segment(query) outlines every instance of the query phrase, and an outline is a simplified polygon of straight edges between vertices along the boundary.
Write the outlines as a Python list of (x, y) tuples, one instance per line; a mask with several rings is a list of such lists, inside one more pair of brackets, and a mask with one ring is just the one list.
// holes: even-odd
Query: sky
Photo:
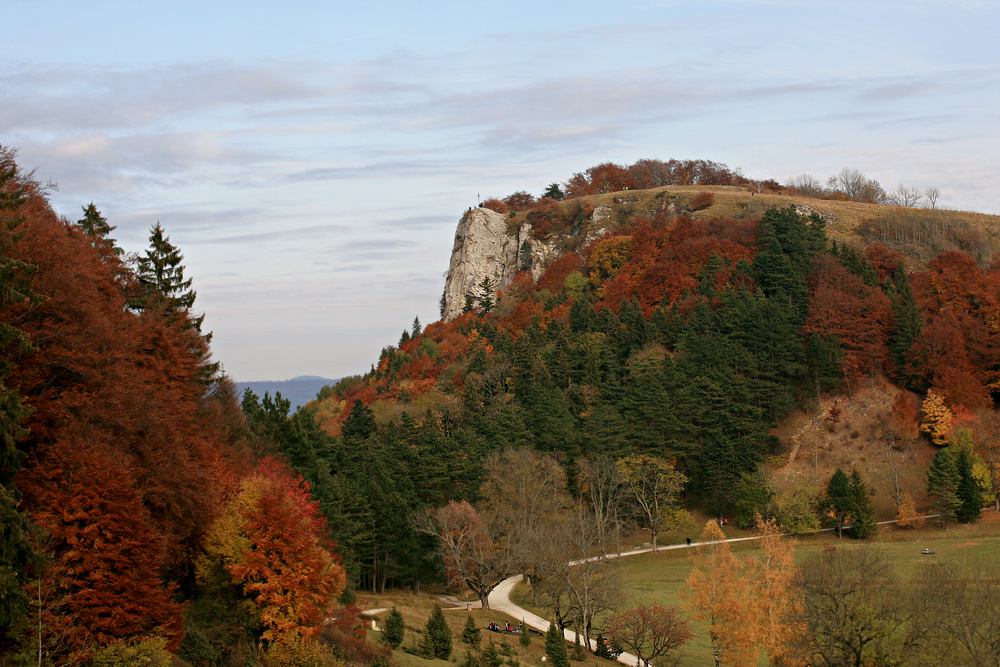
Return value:
[(91, 201), (117, 229), (113, 235), (128, 252), (142, 252), (157, 221), (183, 253), (216, 358), (236, 381), (280, 380), (306, 374), (334, 378), (365, 372), (414, 320), (435, 322), (457, 222), (480, 199), (525, 190), (533, 194), (603, 161), (628, 164), (644, 158), (720, 161), (752, 178), (786, 180), (803, 172), (824, 181), (845, 167), (859, 169), (891, 191), (900, 185), (941, 190), (938, 206), (1000, 214), (1000, 0), (872, 0), (586, 1), (368, 1), (285, 2), (0, 0), (6, 30), (0, 44), (0, 145), (17, 149), (19, 165), (59, 187), (50, 194), (55, 210), (74, 222)]

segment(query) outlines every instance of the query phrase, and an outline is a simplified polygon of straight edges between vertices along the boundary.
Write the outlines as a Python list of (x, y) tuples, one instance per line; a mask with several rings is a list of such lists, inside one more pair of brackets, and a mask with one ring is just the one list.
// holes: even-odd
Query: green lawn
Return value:
[[(931, 525), (911, 532), (883, 526), (875, 540), (894, 565), (897, 574), (905, 580), (913, 577), (921, 565), (933, 561), (957, 562), (971, 556), (1000, 562), (1000, 517), (989, 511), (980, 522), (967, 526), (953, 524), (947, 532)], [(692, 566), (691, 558), (697, 553), (695, 549), (678, 549), (629, 557), (622, 560), (625, 571), (627, 606), (654, 603), (671, 606), (681, 604), (676, 592), (685, 582)], [(714, 665), (705, 626), (692, 623), (694, 638), (685, 648), (680, 667), (697, 667)], [(821, 552), (825, 543), (840, 547), (850, 547), (860, 543), (846, 537), (839, 541), (834, 534), (827, 532), (798, 539), (795, 557), (797, 563), (801, 563), (814, 554)], [(514, 591), (513, 599), (528, 609), (532, 597), (524, 584)], [(755, 553), (752, 541), (732, 544), (732, 551), (739, 556)], [(534, 612), (545, 617), (551, 615), (546, 609), (532, 608)], [(935, 555), (922, 555), (924, 547), (935, 551)]]

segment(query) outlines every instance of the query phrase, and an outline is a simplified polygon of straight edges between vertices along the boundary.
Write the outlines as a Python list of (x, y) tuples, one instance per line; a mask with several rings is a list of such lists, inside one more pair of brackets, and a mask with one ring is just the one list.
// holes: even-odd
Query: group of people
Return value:
[(497, 632), (506, 632), (511, 633), (516, 632), (520, 632), (520, 630), (514, 628), (508, 621), (505, 627), (498, 623), (492, 621), (488, 628), (490, 631)]

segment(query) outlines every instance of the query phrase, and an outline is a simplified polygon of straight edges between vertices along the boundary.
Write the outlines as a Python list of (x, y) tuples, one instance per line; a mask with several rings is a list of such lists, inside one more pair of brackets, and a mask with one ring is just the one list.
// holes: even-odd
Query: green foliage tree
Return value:
[(959, 479), (957, 494), (959, 506), (956, 512), (956, 518), (963, 523), (969, 523), (980, 518), (982, 514), (982, 492), (973, 474), (972, 458), (969, 449), (960, 446), (956, 459), (956, 469)]
[(474, 619), (470, 614), (463, 629), (462, 637), (462, 641), (474, 648), (478, 648), (481, 640), (481, 632)]
[(425, 625), (424, 637), (422, 647), (428, 656), (444, 660), (448, 659), (452, 651), (452, 634), (444, 616), (440, 605), (435, 604), (430, 617)]
[(489, 641), (480, 653), (479, 660), (479, 667), (502, 667), (503, 663), (502, 657), (501, 657), (496, 645), (491, 641)]
[(478, 301), (481, 312), (486, 314), (492, 311), (495, 305), (495, 298), (494, 287), (488, 277), (484, 277), (479, 284), (479, 296)]
[(961, 507), (961, 501), (959, 494), (961, 478), (953, 457), (947, 448), (940, 450), (935, 456), (926, 475), (927, 490), (932, 499), (932, 508), (941, 515), (943, 526), (947, 529), (949, 521), (956, 518)]
[(522, 631), (519, 637), (519, 643), (521, 646), (526, 648), (530, 646), (532, 638), (528, 627), (522, 626)]
[(389, 612), (384, 622), (380, 640), (384, 644), (392, 649), (398, 648), (401, 644), (405, 635), (405, 623), (402, 615), (394, 605)]
[(824, 508), (830, 517), (834, 520), (837, 530), (838, 538), (842, 537), (842, 530), (847, 518), (851, 513), (853, 502), (849, 478), (839, 467), (835, 472), (827, 486)]
[(563, 191), (558, 183), (550, 183), (543, 193), (542, 197), (547, 197), (558, 201), (563, 199), (564, 195)]
[(874, 506), (869, 495), (869, 488), (865, 483), (859, 471), (855, 468), (850, 476), (849, 487), (851, 502), (851, 513), (853, 517), (851, 532), (856, 539), (866, 539), (876, 534), (877, 528), (874, 517)]
[[(0, 654), (4, 651), (15, 623), (24, 618), (27, 608), (27, 596), (24, 591), (28, 568), (36, 559), (30, 536), (32, 529), (28, 516), (20, 510), (21, 493), (14, 485), (14, 476), (20, 470), (24, 456), (17, 443), (29, 433), (22, 423), (32, 412), (16, 388), (7, 386), (6, 382), (15, 364), (11, 362), (32, 349), (27, 336), (16, 326), (0, 320)], [(25, 219), (19, 212), (28, 199), (30, 174), (24, 175), (16, 165), (14, 152), (0, 146), (0, 311), (9, 312), (15, 305), (36, 300), (38, 296), (31, 290), (31, 277), (36, 267), (13, 256), (13, 248), (24, 236), (22, 225)]]
[(618, 460), (618, 470), (630, 491), (639, 510), (651, 539), (653, 550), (657, 551), (657, 535), (664, 528), (670, 529), (676, 525), (682, 525), (688, 518), (686, 513), (678, 504), (681, 492), (688, 478), (678, 471), (673, 463), (663, 458), (642, 454), (633, 454)]
[(555, 667), (569, 667), (570, 664), (568, 652), (563, 634), (558, 627), (556, 623), (551, 622), (546, 633), (545, 640), (546, 653), (552, 666)]

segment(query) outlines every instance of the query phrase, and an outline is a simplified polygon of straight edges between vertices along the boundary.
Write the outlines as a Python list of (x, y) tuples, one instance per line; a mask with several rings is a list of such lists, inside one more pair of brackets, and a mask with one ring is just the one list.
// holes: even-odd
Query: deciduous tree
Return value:
[(640, 665), (649, 666), (652, 660), (658, 665), (678, 665), (680, 658), (680, 648), (692, 638), (692, 634), (686, 622), (675, 607), (667, 607), (657, 604), (643, 605), (611, 617), (605, 622), (605, 632), (610, 640), (619, 644), (638, 658)]
[(683, 474), (676, 470), (675, 464), (662, 458), (643, 454), (633, 454), (618, 460), (619, 472), (630, 490), (632, 496), (641, 512), (646, 528), (650, 535), (654, 553), (657, 549), (657, 535), (664, 528), (668, 529), (686, 524), (687, 514), (678, 504), (681, 492), (687, 479)]

